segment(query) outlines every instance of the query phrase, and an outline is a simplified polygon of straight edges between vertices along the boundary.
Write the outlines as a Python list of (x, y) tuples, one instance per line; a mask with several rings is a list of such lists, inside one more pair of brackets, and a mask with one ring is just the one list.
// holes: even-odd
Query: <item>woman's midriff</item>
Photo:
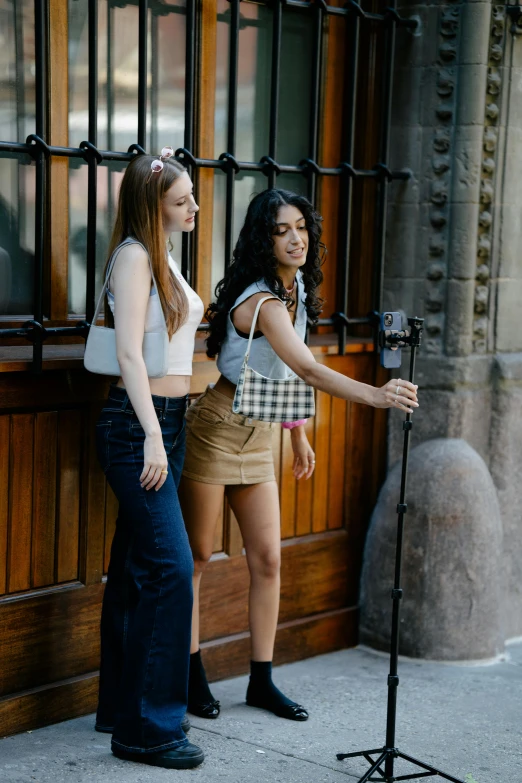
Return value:
[(231, 382), (224, 376), (220, 374), (219, 378), (214, 387), (215, 390), (221, 394), (233, 400), (235, 393), (236, 389), (236, 385)]
[[(149, 383), (151, 394), (159, 396), (172, 398), (185, 396), (190, 392), (191, 376), (172, 375), (168, 375), (161, 378), (153, 378), (149, 379)], [(125, 387), (124, 381), (120, 377), (116, 385), (121, 388)]]

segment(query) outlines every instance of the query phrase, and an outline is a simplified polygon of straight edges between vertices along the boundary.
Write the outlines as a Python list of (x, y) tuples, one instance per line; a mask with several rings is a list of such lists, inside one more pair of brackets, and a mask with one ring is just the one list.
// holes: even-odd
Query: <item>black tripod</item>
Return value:
[[(390, 655), (390, 672), (388, 678), (388, 691), (386, 737), (386, 744), (382, 748), (337, 754), (338, 760), (363, 756), (370, 765), (369, 770), (359, 779), (358, 783), (365, 783), (369, 781), (380, 781), (386, 783), (438, 776), (454, 783), (464, 782), (400, 751), (395, 745), (397, 693), (399, 683), (398, 670), (400, 601), (402, 597), (401, 574), (404, 515), (407, 509), (405, 498), (410, 434), (412, 427), (412, 414), (408, 413), (403, 424), (404, 436), (400, 498), (397, 508), (398, 518), (394, 585), (391, 594), (393, 604)], [(409, 382), (414, 383), (416, 351), (420, 344), (424, 319), (416, 318), (408, 318), (410, 333), (387, 334), (385, 338), (386, 345), (409, 344), (411, 348)], [(417, 773), (394, 776), (394, 762), (398, 757), (423, 770)], [(376, 773), (380, 777), (371, 777)]]

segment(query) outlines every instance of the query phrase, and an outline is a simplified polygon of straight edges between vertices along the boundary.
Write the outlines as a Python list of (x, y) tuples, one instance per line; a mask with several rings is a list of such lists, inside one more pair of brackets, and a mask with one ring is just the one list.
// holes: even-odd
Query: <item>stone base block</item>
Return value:
[[(502, 528), (496, 490), (486, 464), (476, 451), (462, 439), (436, 439), (422, 443), (410, 452), (404, 536), (400, 652), (411, 657), (441, 660), (490, 659), (503, 650), (502, 618), (501, 614), (502, 574), (499, 566), (502, 550)], [(388, 649), (390, 635), (392, 603), (390, 593), (394, 578), (397, 520), (396, 508), (399, 497), (401, 466), (400, 461), (389, 473), (376, 505), (366, 543), (361, 590), (361, 642), (380, 649)]]

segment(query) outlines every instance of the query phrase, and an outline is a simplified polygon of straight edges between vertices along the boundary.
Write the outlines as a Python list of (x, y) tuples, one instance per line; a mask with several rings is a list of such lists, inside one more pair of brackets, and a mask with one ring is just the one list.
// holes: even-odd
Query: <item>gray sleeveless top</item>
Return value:
[[(220, 372), (232, 383), (237, 384), (248, 341), (248, 334), (244, 337), (238, 334), (232, 320), (231, 315), (234, 309), (251, 296), (260, 292), (272, 293), (267, 283), (262, 279), (248, 286), (236, 300), (228, 315), (226, 336), (217, 359), (217, 366)], [(262, 335), (253, 340), (249, 360), (249, 366), (266, 377), (276, 379), (284, 379), (292, 376), (293, 372), (275, 353), (265, 336)], [(304, 341), (306, 333), (307, 317), (305, 305), (306, 297), (301, 273), (298, 269), (296, 276), (297, 289), (296, 294), (296, 316), (294, 328), (297, 335)]]

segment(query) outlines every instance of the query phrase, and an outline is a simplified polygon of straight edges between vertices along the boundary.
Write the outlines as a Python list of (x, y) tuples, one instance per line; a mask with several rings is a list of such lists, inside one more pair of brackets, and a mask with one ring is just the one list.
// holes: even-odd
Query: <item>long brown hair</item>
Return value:
[[(158, 158), (141, 154), (131, 160), (126, 170), (120, 186), (116, 219), (108, 250), (108, 257), (104, 272), (105, 277), (110, 259), (114, 251), (127, 237), (132, 236), (146, 248), (150, 258), (160, 300), (170, 338), (186, 320), (188, 313), (188, 301), (182, 288), (169, 266), (166, 253), (161, 204), (166, 193), (178, 177), (187, 170), (175, 160), (164, 160), (164, 168), (158, 173), (151, 173), (151, 162)], [(112, 314), (106, 303), (105, 314), (106, 323), (113, 325)]]

